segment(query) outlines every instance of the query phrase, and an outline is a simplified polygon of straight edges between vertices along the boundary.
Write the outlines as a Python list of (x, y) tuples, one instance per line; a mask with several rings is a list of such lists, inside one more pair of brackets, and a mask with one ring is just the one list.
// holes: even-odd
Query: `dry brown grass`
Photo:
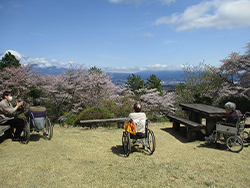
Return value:
[(239, 153), (232, 153), (223, 145), (218, 149), (213, 145), (207, 145), (204, 141), (186, 142), (183, 129), (180, 133), (173, 132), (171, 123), (159, 123), (155, 124), (150, 124), (149, 128), (153, 130), (156, 138), (156, 150), (154, 154), (150, 156), (146, 154), (139, 148), (135, 148), (128, 158), (124, 157), (121, 143), (121, 139), (123, 130), (119, 129), (111, 129), (99, 128), (94, 130), (90, 130), (82, 128), (67, 128), (56, 126), (54, 128), (54, 136), (51, 141), (44, 140), (40, 134), (32, 134), (30, 143), (26, 145), (11, 141), (10, 139), (6, 140), (0, 144), (0, 177), (1, 187), (111, 187), (250, 187), (250, 168), (249, 164), (250, 148), (246, 147)]

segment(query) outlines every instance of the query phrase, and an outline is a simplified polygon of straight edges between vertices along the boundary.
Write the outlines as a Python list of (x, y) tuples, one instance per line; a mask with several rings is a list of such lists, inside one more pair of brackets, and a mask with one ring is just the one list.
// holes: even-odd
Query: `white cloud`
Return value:
[(159, 0), (163, 3), (161, 4), (171, 4), (173, 2), (174, 4), (175, 0)]
[(153, 1), (154, 2), (160, 2), (164, 5), (167, 4), (167, 5), (175, 2), (175, 0), (108, 0), (109, 2), (114, 3), (121, 3), (130, 4), (134, 4), (138, 6), (139, 5), (145, 2)]
[(69, 68), (70, 66), (70, 64), (74, 64), (74, 62), (73, 61), (63, 62), (59, 62), (59, 61), (55, 59), (47, 60), (44, 58), (31, 58), (24, 56), (22, 58), (18, 58), (20, 61), (20, 63), (25, 65), (30, 64), (36, 65), (38, 67), (43, 68), (56, 66), (55, 67), (65, 68)]
[(174, 27), (176, 31), (189, 30), (193, 29), (208, 28), (227, 29), (231, 29), (245, 27), (250, 27), (250, 0), (213, 0), (211, 1), (204, 1), (199, 4), (192, 6), (188, 7), (183, 13), (175, 13), (170, 16), (162, 17), (156, 20), (155, 25), (165, 24)]
[(156, 64), (154, 65), (148, 65), (148, 67), (155, 68), (165, 68), (169, 66), (167, 65)]
[(114, 3), (119, 3), (123, 1), (124, 0), (108, 0), (109, 2)]
[(131, 67), (101, 67), (101, 70), (105, 72), (118, 72), (122, 73), (120, 72), (127, 73), (134, 73), (142, 71), (150, 70), (153, 71), (170, 70), (180, 70), (182, 69), (182, 65), (178, 66), (172, 66), (157, 64), (153, 65), (149, 65), (146, 67), (139, 67), (135, 66)]
[(154, 35), (150, 33), (141, 33), (140, 36), (149, 37), (154, 37)]
[(45, 35), (38, 33), (32, 32), (28, 32), (32, 35), (38, 36), (42, 37), (46, 36)]
[(17, 8), (24, 7), (22, 5), (16, 2), (12, 1), (9, 2), (9, 3), (12, 7)]
[(130, 4), (134, 4), (138, 6), (139, 5), (142, 3), (148, 1), (146, 0), (108, 0), (109, 2), (114, 3), (121, 3)]

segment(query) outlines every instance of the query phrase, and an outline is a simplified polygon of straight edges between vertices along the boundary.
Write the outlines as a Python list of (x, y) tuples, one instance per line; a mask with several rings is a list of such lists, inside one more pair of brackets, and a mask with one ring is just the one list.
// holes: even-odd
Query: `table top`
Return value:
[(185, 104), (187, 103), (180, 103), (180, 108), (181, 106), (183, 110), (193, 111), (194, 112), (202, 114), (205, 116), (209, 116), (211, 117), (213, 116), (222, 117), (226, 115), (225, 109), (220, 108), (213, 106), (208, 105), (199, 103)]

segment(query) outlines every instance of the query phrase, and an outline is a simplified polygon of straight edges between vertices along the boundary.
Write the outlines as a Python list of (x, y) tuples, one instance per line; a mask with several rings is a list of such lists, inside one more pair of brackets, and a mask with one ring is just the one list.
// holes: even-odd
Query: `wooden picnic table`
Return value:
[(225, 109), (219, 108), (217, 107), (204, 104), (197, 103), (189, 104), (184, 103), (180, 103), (180, 108), (181, 106), (183, 110), (187, 111), (187, 112), (189, 116), (189, 120), (202, 124), (202, 118), (205, 118), (206, 120), (206, 128), (205, 126), (206, 135), (210, 135), (213, 131), (215, 128), (216, 122), (220, 121), (222, 118), (226, 116), (226, 114)]

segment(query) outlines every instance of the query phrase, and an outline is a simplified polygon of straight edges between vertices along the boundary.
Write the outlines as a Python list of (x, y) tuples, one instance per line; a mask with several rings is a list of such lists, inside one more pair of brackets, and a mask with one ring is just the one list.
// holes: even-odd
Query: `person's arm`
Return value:
[(131, 118), (131, 112), (127, 118), (126, 122), (128, 122)]
[(17, 109), (24, 103), (22, 102), (17, 103), (16, 107), (14, 108), (6, 102), (2, 102), (1, 105), (1, 109), (3, 110), (1, 110), (3, 114), (8, 116), (12, 116)]
[(23, 105), (23, 102), (22, 101), (18, 103), (17, 104), (14, 109), (16, 111), (19, 107)]

